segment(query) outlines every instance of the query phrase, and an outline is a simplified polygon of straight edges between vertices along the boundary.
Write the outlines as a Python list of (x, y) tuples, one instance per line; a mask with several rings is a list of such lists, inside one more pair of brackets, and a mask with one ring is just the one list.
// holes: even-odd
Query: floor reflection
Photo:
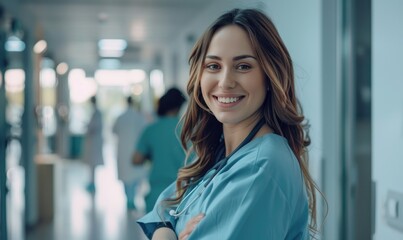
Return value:
[(54, 201), (55, 207), (53, 220), (49, 221), (42, 221), (36, 226), (26, 232), (23, 222), (24, 206), (23, 190), (24, 176), (24, 170), (17, 164), (10, 166), (8, 171), (9, 191), (7, 198), (8, 236), (10, 240), (63, 239), (85, 240), (90, 239), (102, 240), (117, 239), (136, 239), (141, 240), (146, 239), (135, 220), (144, 214), (144, 202), (141, 196), (145, 194), (147, 190), (147, 182), (140, 187), (136, 200), (139, 209), (135, 211), (128, 211), (126, 208), (126, 203), (122, 184), (117, 180), (114, 166), (113, 149), (106, 147), (105, 152), (105, 165), (97, 168), (96, 175), (96, 192), (93, 194), (86, 191), (85, 187), (89, 177), (89, 168), (78, 160), (59, 160), (55, 169), (55, 192)]
[(24, 239), (24, 227), (22, 222), (24, 211), (23, 187), (24, 179), (24, 172), (22, 167), (18, 166), (13, 166), (7, 169), (7, 176), (8, 182), (7, 184), (8, 192), (6, 200), (7, 202), (7, 211), (8, 235), (9, 240), (14, 240)]

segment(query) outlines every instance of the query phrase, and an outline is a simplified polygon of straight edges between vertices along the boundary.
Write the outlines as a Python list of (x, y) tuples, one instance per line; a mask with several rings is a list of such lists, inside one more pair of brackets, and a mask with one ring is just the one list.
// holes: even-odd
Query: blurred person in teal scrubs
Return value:
[(243, 240), (247, 239), (260, 240), (304, 240), (316, 232), (316, 186), (310, 175), (307, 160), (307, 147), (310, 143), (304, 116), (295, 93), (294, 75), (291, 57), (272, 21), (261, 11), (254, 9), (233, 9), (218, 18), (197, 41), (190, 55), (190, 73), (187, 88), (189, 99), (188, 107), (184, 115), (181, 136), (181, 144), (187, 152), (187, 164), (179, 170), (177, 180), (163, 191), (157, 201), (153, 210), (137, 221), (147, 236), (155, 240), (177, 239), (202, 240), (220, 239)]
[(185, 102), (185, 98), (179, 89), (175, 88), (170, 88), (159, 100), (157, 113), (159, 118), (156, 121), (145, 128), (139, 138), (133, 160), (133, 164), (143, 164), (147, 159), (151, 161), (151, 167), (149, 177), (150, 191), (146, 197), (146, 212), (151, 211), (158, 197), (163, 190), (176, 179), (178, 170), (183, 166), (185, 158), (185, 153), (179, 141), (179, 112), (183, 103)]

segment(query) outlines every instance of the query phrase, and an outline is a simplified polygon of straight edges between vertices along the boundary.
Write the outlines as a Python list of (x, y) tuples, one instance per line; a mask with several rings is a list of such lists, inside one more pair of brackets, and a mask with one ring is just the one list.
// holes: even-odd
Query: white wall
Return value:
[(403, 232), (399, 232), (387, 225), (384, 216), (384, 207), (387, 191), (391, 190), (403, 193), (403, 158), (402, 154), (403, 142), (403, 76), (402, 72), (403, 66), (403, 1), (399, 0), (373, 0), (372, 3), (372, 135), (372, 154), (373, 158), (372, 171), (373, 179), (376, 183), (376, 211), (375, 234), (374, 239), (379, 240), (387, 239), (392, 240), (403, 239)]
[(274, 22), (288, 49), (293, 60), (295, 73), (297, 93), (302, 105), (304, 113), (308, 120), (311, 126), (309, 134), (312, 140), (310, 148), (310, 162), (311, 170), (318, 184), (319, 180), (320, 163), (322, 147), (322, 110), (321, 92), (322, 86), (321, 77), (322, 73), (321, 54), (322, 47), (321, 42), (321, 1), (315, 0), (304, 1), (282, 0), (272, 0), (267, 2), (265, 10)]

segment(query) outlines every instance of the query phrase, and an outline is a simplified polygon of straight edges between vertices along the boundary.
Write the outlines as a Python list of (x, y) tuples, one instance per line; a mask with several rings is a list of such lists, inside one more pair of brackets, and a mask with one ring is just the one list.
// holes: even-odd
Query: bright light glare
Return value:
[(138, 69), (132, 69), (134, 70), (130, 70), (129, 73), (130, 78), (134, 80), (134, 83), (139, 83), (143, 81), (146, 77), (146, 74), (144, 70)]
[(80, 69), (72, 69), (69, 74), (68, 76), (68, 80), (70, 93), (70, 98), (73, 103), (81, 103), (87, 101), (91, 96), (95, 95), (95, 94), (97, 90), (97, 85), (93, 78), (86, 78), (84, 70)]
[(71, 212), (70, 210), (70, 222), (67, 224), (70, 224), (71, 230), (70, 230), (73, 237), (71, 238), (75, 239), (83, 236), (85, 229), (89, 227), (90, 226), (86, 226), (86, 224), (90, 224), (86, 221), (86, 215), (90, 210), (91, 212), (91, 202), (86, 193), (77, 188), (73, 188), (71, 195), (71, 206), (74, 206), (72, 210)]
[(84, 79), (86, 76), (85, 71), (83, 69), (75, 68), (77, 69), (72, 69), (69, 74), (69, 80), (70, 82), (70, 78), (79, 79)]
[(122, 50), (101, 50), (103, 49), (99, 50), (99, 55), (100, 57), (109, 58), (119, 58), (123, 56), (124, 55), (124, 51)]
[(56, 70), (59, 75), (63, 75), (66, 74), (69, 68), (68, 64), (64, 62), (62, 62), (58, 64), (56, 68)]
[(133, 86), (132, 91), (134, 95), (138, 95), (137, 96), (142, 94), (144, 90), (142, 85), (138, 84), (137, 84)]
[(40, 40), (34, 45), (33, 49), (35, 53), (40, 54), (44, 52), (47, 48), (47, 42), (44, 40)]
[(25, 73), (23, 69), (10, 69), (5, 72), (5, 87), (6, 91), (11, 93), (20, 92), (24, 90), (25, 84)]
[(145, 80), (146, 74), (143, 70), (139, 69), (131, 70), (110, 70), (100, 69), (95, 72), (95, 78), (98, 84), (104, 86), (125, 86), (143, 82)]
[(100, 50), (105, 50), (118, 51), (122, 51), (126, 49), (127, 45), (127, 44), (126, 40), (120, 39), (102, 39), (98, 41), (98, 46)]
[(56, 75), (54, 69), (49, 68), (45, 68), (40, 71), (40, 86), (44, 88), (54, 88), (56, 85)]
[(156, 96), (157, 97), (161, 97), (163, 94), (165, 90), (164, 82), (163, 78), (163, 74), (161, 70), (155, 69), (156, 70), (152, 70), (150, 74), (150, 84), (153, 89)]
[(6, 40), (5, 47), (6, 51), (11, 52), (21, 52), (25, 50), (25, 43), (18, 38), (19, 37), (14, 36), (10, 36), (7, 41)]
[(44, 106), (42, 110), (43, 116), (43, 132), (45, 136), (50, 136), (54, 134), (55, 134), (56, 130), (57, 130), (55, 114), (54, 108), (49, 106)]

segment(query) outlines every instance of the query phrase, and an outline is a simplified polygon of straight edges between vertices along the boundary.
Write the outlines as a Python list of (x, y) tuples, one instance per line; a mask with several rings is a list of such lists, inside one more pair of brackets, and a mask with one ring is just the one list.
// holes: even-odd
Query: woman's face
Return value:
[(267, 94), (264, 73), (258, 61), (247, 33), (241, 28), (235, 25), (229, 25), (216, 32), (211, 41), (205, 58), (201, 80), (201, 87), (203, 98), (209, 108), (220, 123), (235, 125), (241, 123), (252, 123), (257, 120), (260, 114), (259, 109), (263, 103)]

